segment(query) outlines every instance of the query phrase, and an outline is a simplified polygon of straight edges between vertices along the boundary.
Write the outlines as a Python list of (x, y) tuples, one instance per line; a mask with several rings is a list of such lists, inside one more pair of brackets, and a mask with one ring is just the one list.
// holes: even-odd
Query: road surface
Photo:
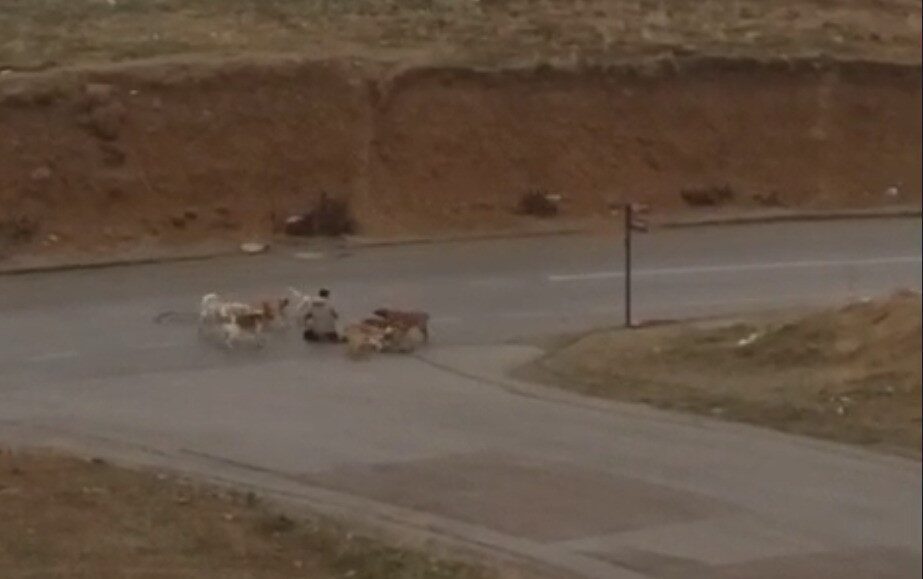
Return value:
[[(439, 537), (545, 566), (555, 574), (600, 578), (677, 577), (919, 577), (921, 482), (919, 463), (747, 427), (586, 399), (510, 380), (505, 371), (537, 353), (516, 339), (621, 322), (623, 282), (618, 240), (610, 237), (563, 237), (309, 252), (282, 248), (266, 256), (2, 277), (0, 281), (0, 341), (0, 438), (15, 442), (69, 446), (254, 487), (288, 501)], [(921, 224), (917, 218), (657, 231), (636, 239), (636, 319), (670, 318), (730, 313), (752, 309), (828, 303), (921, 285)], [(379, 357), (363, 363), (349, 362), (336, 347), (308, 347), (293, 333), (273, 337), (264, 352), (225, 352), (197, 336), (193, 317), (200, 295), (212, 291), (246, 296), (271, 295), (290, 285), (306, 289), (330, 287), (345, 318), (359, 317), (381, 304), (432, 311), (434, 343), (418, 357)]]

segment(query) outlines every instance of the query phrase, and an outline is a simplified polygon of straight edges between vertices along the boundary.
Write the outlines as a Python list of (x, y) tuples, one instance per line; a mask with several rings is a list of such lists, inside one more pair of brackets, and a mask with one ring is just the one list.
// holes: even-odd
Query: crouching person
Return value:
[(303, 335), (305, 340), (311, 342), (341, 342), (337, 327), (338, 314), (330, 300), (330, 292), (322, 288), (318, 293), (318, 297), (312, 300), (307, 312), (304, 317), (305, 330)]

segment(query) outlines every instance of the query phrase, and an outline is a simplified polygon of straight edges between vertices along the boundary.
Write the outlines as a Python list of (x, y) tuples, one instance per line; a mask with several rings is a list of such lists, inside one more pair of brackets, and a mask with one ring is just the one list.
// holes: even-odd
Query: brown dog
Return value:
[(261, 301), (256, 309), (262, 315), (264, 324), (271, 325), (284, 326), (286, 323), (286, 311), (290, 303), (289, 297), (273, 300), (265, 300)]

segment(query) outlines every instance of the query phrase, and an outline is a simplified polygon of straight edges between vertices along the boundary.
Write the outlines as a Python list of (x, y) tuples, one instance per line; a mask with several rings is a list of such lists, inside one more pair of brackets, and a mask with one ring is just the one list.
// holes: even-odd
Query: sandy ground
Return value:
[(867, 446), (917, 457), (921, 454), (921, 302), (919, 294), (907, 292), (876, 300), (805, 314), (773, 314), (746, 320), (699, 322), (626, 331), (604, 331), (550, 345), (548, 355), (522, 372), (526, 375), (589, 394), (730, 419)]
[(435, 555), (396, 547), (353, 533), (338, 524), (324, 520), (304, 520), (278, 514), (252, 494), (209, 487), (167, 474), (125, 470), (99, 460), (87, 460), (40, 452), (25, 453), (2, 450), (0, 456), (0, 564), (4, 577), (57, 577), (102, 579), (121, 577), (156, 578), (314, 578), (352, 577), (358, 579), (478, 579), (499, 576), (465, 563), (447, 561)]
[(314, 0), (5, 0), (0, 5), (0, 68), (37, 69), (75, 63), (120, 61), (157, 56), (196, 53), (222, 55), (259, 52), (307, 52), (320, 57), (373, 56), (405, 61), (493, 66), (505, 62), (608, 62), (657, 54), (802, 57), (822, 54), (838, 58), (920, 63), (921, 3), (917, 0), (598, 0), (353, 0), (346, 2)]

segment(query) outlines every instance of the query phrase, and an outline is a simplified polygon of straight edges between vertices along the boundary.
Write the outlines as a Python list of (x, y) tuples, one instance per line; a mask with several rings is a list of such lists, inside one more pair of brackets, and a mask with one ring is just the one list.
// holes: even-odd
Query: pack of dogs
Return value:
[[(203, 296), (200, 301), (199, 322), (200, 333), (213, 335), (230, 350), (246, 343), (260, 349), (265, 346), (267, 332), (286, 330), (310, 308), (315, 298), (294, 288), (288, 288), (286, 296), (247, 302), (229, 300), (216, 293), (210, 293)], [(387, 308), (381, 308), (374, 310), (373, 315), (357, 323), (346, 325), (339, 339), (346, 345), (346, 352), (349, 357), (356, 359), (383, 352), (410, 353), (429, 341), (429, 314), (421, 311), (405, 311)]]

